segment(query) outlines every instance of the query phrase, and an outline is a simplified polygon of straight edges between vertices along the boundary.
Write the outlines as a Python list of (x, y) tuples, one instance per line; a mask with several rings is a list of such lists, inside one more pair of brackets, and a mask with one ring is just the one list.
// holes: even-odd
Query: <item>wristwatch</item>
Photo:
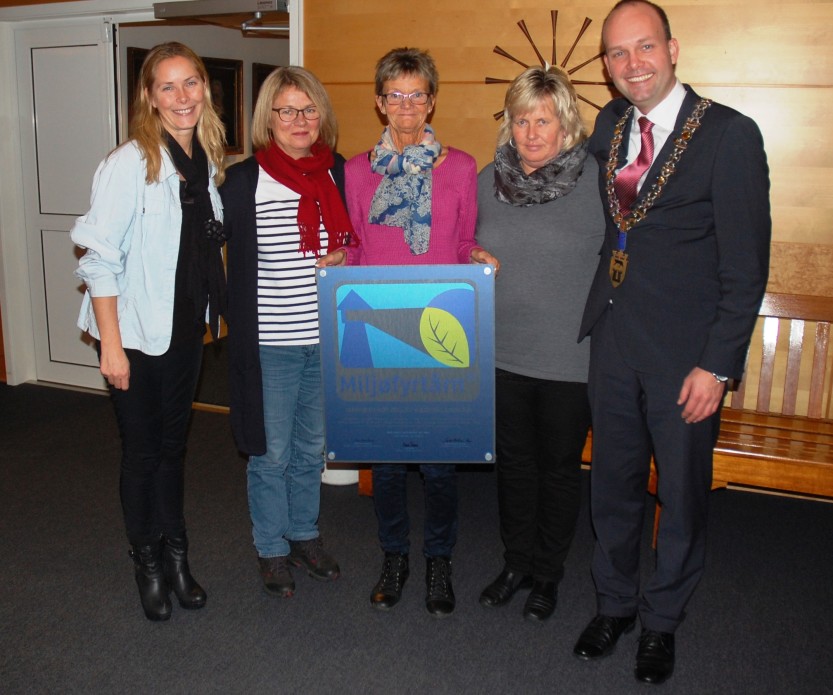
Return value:
[(726, 376), (718, 375), (717, 373), (711, 372), (712, 376), (719, 382), (724, 383), (728, 381), (728, 377)]

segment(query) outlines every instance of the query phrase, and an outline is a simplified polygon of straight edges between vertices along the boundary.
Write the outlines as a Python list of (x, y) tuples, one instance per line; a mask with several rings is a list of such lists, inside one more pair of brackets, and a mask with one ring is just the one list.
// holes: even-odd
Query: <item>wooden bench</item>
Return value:
[[(772, 293), (766, 293), (749, 351), (746, 377), (727, 397), (721, 416), (721, 429), (714, 455), (713, 488), (735, 486), (813, 496), (833, 497), (833, 422), (829, 416), (833, 407), (833, 351), (829, 350), (833, 315), (833, 298)], [(588, 465), (591, 461), (592, 433), (585, 446), (583, 459)], [(648, 491), (656, 493), (656, 472), (653, 466)]]
[(833, 298), (767, 293), (765, 297), (749, 354), (747, 371), (750, 375), (732, 394), (721, 415), (721, 430), (714, 458), (713, 487), (724, 487), (731, 484), (809, 495), (833, 497), (833, 422), (830, 417), (833, 406), (833, 372), (831, 368), (830, 333), (833, 320)]
[[(833, 498), (833, 422), (830, 416), (833, 405), (833, 351), (829, 349), (833, 319), (833, 298), (766, 293), (750, 348), (746, 376), (727, 396), (721, 416), (721, 431), (714, 455), (713, 488), (733, 486)], [(360, 494), (373, 494), (368, 470), (360, 473)], [(592, 450), (592, 431), (584, 447), (583, 462), (590, 465)], [(656, 471), (653, 466), (648, 491), (656, 493)]]

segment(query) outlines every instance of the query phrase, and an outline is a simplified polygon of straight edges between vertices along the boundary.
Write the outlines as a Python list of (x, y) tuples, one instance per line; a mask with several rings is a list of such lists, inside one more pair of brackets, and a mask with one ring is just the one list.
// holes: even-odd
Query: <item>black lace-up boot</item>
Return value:
[(382, 572), (379, 580), (373, 589), (370, 600), (373, 606), (381, 610), (388, 610), (398, 603), (401, 597), (403, 587), (409, 575), (409, 563), (408, 554), (394, 553), (385, 553)]
[(446, 617), (452, 613), (455, 607), (456, 603), (451, 581), (452, 569), (451, 558), (446, 556), (427, 557), (426, 578), (427, 593), (426, 598), (426, 607), (429, 613), (438, 618)]

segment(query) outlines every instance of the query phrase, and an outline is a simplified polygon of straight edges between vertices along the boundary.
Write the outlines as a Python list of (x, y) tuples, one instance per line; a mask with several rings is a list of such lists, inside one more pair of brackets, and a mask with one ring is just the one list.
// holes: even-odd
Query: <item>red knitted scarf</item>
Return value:
[(299, 252), (303, 254), (312, 253), (317, 257), (321, 250), (319, 231), (322, 220), (328, 235), (328, 252), (342, 247), (348, 234), (352, 233), (353, 229), (338, 190), (329, 172), (334, 163), (333, 152), (320, 141), (312, 146), (310, 156), (294, 159), (287, 154), (273, 141), (268, 148), (257, 151), (255, 156), (259, 164), (272, 178), (286, 186), (301, 196), (298, 209), (297, 222), (300, 234)]

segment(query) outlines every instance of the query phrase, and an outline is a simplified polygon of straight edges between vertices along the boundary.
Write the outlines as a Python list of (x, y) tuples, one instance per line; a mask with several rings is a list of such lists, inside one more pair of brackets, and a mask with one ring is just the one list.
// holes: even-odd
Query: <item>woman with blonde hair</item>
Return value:
[(249, 456), (247, 470), (249, 505), (260, 576), (267, 594), (290, 598), (296, 589), (290, 566), (302, 567), (312, 578), (326, 581), (339, 577), (339, 565), (324, 549), (318, 526), (324, 441), (323, 396), (321, 382), (315, 263), (320, 256), (344, 244), (352, 229), (343, 201), (344, 158), (334, 152), (338, 127), (325, 89), (313, 74), (300, 67), (281, 67), (272, 72), (262, 84), (254, 111), (251, 133), (256, 155), (230, 168), (222, 191), (230, 239), (228, 261), (230, 310), (229, 315), (230, 415), (237, 448)]
[(223, 179), (224, 129), (212, 106), (207, 72), (201, 59), (187, 46), (173, 41), (151, 48), (140, 70), (129, 140), (106, 156), (94, 176), (90, 211), (75, 222), (70, 238), (86, 251), (75, 274), (87, 286), (78, 325), (96, 340), (102, 375), (106, 378), (116, 413), (122, 441), (120, 496), (142, 606), (148, 620), (167, 620), (171, 614), (170, 591), (174, 592), (182, 608), (195, 609), (205, 606), (206, 593), (190, 574), (184, 512), (184, 460), (189, 417), (201, 363), (206, 320), (215, 336), (225, 301), (225, 281), (221, 253), (223, 212), (216, 186)]
[(505, 605), (519, 589), (531, 589), (521, 613), (530, 621), (546, 621), (555, 610), (558, 585), (574, 532), (580, 501), (581, 457), (590, 422), (587, 382), (590, 345), (576, 341), (585, 299), (592, 279), (604, 233), (604, 221), (597, 190), (598, 166), (588, 154), (585, 134), (574, 88), (565, 72), (557, 68), (530, 67), (508, 86), (494, 160), (479, 173), (477, 239), (502, 258), (502, 270), (495, 292), (496, 437), (500, 531), (505, 550), (503, 571), (481, 592), (480, 602), (486, 609)]

